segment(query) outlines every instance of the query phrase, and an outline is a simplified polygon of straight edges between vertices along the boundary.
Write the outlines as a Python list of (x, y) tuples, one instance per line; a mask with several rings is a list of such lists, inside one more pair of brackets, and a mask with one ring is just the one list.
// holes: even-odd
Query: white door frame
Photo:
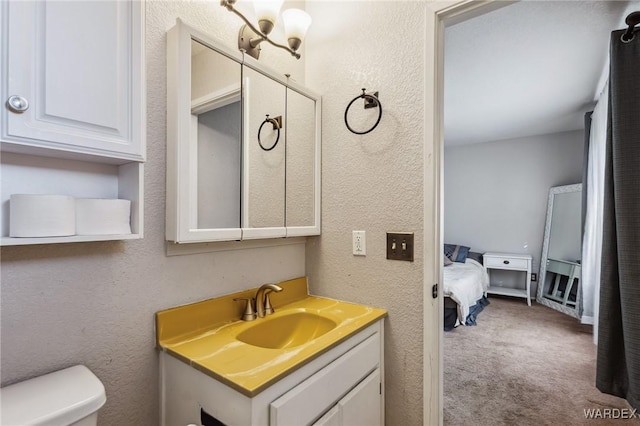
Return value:
[[(456, 1), (427, 1), (425, 24), (425, 95), (424, 186), (424, 271), (423, 308), (424, 319), (423, 362), (423, 425), (443, 425), (443, 304), (442, 289), (443, 199), (443, 142), (444, 126), (443, 122), (444, 84), (444, 26), (461, 22), (511, 4), (516, 1), (474, 0)], [(434, 299), (432, 295), (432, 286), (438, 282), (438, 297)]]

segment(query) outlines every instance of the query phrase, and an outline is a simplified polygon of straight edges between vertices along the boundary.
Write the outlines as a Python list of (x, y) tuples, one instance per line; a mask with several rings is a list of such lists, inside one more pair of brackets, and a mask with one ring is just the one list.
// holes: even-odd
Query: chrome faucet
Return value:
[(269, 293), (273, 291), (278, 292), (282, 291), (282, 288), (280, 286), (273, 284), (263, 284), (258, 290), (255, 297), (256, 305), (256, 310), (257, 316), (261, 318), (267, 315), (274, 313), (274, 309), (271, 305), (269, 298)]

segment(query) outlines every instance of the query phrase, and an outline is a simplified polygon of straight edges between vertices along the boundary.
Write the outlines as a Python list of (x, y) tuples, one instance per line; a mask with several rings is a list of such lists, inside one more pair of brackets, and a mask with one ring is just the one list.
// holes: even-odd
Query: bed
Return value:
[(444, 268), (443, 275), (443, 291), (445, 308), (444, 321), (445, 330), (450, 330), (459, 325), (474, 325), (477, 314), (489, 303), (485, 296), (489, 284), (489, 276), (482, 263), (482, 257), (480, 253), (468, 252), (463, 256), (452, 257), (458, 261), (449, 262)]

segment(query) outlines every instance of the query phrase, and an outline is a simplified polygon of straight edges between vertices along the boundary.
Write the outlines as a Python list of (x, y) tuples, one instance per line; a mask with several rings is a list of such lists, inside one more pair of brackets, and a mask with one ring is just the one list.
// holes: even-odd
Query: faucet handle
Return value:
[(239, 298), (235, 298), (232, 300), (236, 301), (239, 301), (246, 300), (246, 306), (243, 314), (241, 318), (242, 320), (246, 321), (250, 321), (255, 320), (257, 316), (253, 305), (254, 299), (250, 297), (240, 297)]
[(266, 292), (264, 298), (264, 314), (267, 315), (274, 314), (275, 310), (271, 304), (270, 300), (269, 295), (270, 292)]

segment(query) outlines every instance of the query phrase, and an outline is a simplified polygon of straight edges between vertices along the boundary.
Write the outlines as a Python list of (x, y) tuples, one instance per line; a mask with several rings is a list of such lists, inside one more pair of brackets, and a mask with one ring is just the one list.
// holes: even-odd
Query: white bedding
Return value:
[(466, 263), (455, 262), (451, 265), (444, 267), (444, 278), (443, 293), (445, 297), (449, 297), (457, 303), (458, 307), (458, 319), (456, 326), (461, 324), (464, 325), (470, 309), (487, 291), (489, 284), (489, 277), (487, 272), (483, 265), (473, 259), (467, 258)]

